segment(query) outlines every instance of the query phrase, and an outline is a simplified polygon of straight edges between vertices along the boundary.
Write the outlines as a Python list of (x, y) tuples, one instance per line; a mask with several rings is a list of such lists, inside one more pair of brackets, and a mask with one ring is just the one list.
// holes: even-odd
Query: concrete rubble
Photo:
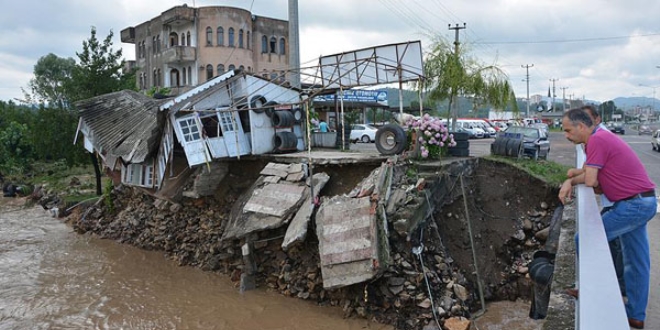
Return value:
[[(254, 285), (279, 292), (284, 295), (342, 308), (346, 316), (357, 316), (392, 325), (398, 329), (439, 329), (462, 330), (469, 328), (471, 314), (481, 308), (473, 270), (460, 254), (469, 254), (470, 248), (451, 249), (451, 245), (465, 242), (448, 242), (446, 238), (464, 234), (463, 204), (456, 173), (472, 173), (465, 168), (479, 165), (473, 163), (433, 170), (435, 174), (424, 173), (407, 162), (394, 160), (373, 168), (371, 174), (342, 194), (329, 196), (324, 188), (346, 178), (324, 174), (324, 167), (316, 167), (310, 178), (306, 164), (269, 163), (262, 167), (253, 183), (240, 190), (225, 189), (222, 194), (182, 199), (179, 203), (162, 202), (136, 189), (120, 186), (113, 190), (110, 200), (68, 218), (77, 232), (91, 232), (103, 237), (153, 250), (163, 250), (178, 263), (227, 274), (238, 287), (248, 283), (240, 280), (247, 273), (254, 274)], [(495, 274), (484, 281), (486, 300), (529, 298), (530, 281), (525, 268), (543, 238), (539, 232), (548, 226), (550, 205), (544, 200), (531, 200), (541, 194), (520, 199), (508, 198), (506, 203), (517, 203), (523, 212), (517, 213), (507, 209), (502, 232), (508, 233), (502, 240), (503, 247), (494, 247), (502, 255), (490, 264), (481, 266)], [(231, 164), (220, 187), (232, 187), (234, 182), (245, 182), (245, 178), (234, 175)], [(466, 191), (472, 200), (488, 199), (477, 195), (478, 186), (470, 186)], [(442, 229), (446, 222), (456, 222), (458, 232), (446, 233)], [(474, 237), (479, 240), (494, 230), (484, 227)], [(474, 214), (481, 226), (485, 226), (487, 216)], [(508, 180), (502, 176), (494, 176), (491, 180)], [(343, 168), (339, 173), (349, 173), (350, 169)]]

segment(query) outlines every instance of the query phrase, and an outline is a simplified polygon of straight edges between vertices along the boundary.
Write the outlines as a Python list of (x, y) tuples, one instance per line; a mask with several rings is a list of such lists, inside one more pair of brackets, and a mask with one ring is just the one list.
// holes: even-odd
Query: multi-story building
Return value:
[(121, 31), (121, 42), (134, 44), (137, 70), (136, 75), (137, 86), (141, 92), (156, 87), (166, 87), (171, 89), (171, 95), (177, 95), (189, 90), (193, 87), (227, 71), (235, 69), (241, 69), (274, 81), (285, 82), (289, 68), (288, 54), (289, 50), (288, 33), (288, 21), (254, 15), (249, 10), (222, 6), (215, 6), (194, 8), (183, 5), (171, 8), (160, 15), (136, 26), (126, 28)]

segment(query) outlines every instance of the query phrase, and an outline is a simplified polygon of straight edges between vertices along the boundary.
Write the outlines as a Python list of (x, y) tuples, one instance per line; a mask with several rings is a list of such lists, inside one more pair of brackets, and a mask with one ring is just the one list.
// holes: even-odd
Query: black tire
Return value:
[(254, 112), (259, 113), (263, 113), (265, 110), (264, 106), (267, 102), (266, 98), (260, 95), (254, 95), (250, 100), (250, 107)]
[(509, 139), (506, 145), (506, 150), (505, 152), (506, 156), (514, 157), (518, 157), (520, 148), (521, 143), (522, 145), (522, 140), (516, 139)]
[(296, 150), (297, 144), (297, 138), (293, 132), (277, 132), (274, 137), (274, 145), (276, 151), (285, 151)]
[(454, 141), (456, 142), (456, 146), (448, 148), (451, 149), (469, 149), (470, 142), (467, 140), (463, 140), (465, 141)]
[(454, 140), (454, 141), (458, 142), (459, 141), (468, 141), (469, 139), (469, 134), (466, 132), (450, 132), (450, 134), (453, 134)]
[(279, 104), (278, 102), (274, 101), (269, 101), (265, 103), (263, 107), (265, 112), (268, 117), (272, 117), (275, 111), (275, 106)]
[(294, 121), (294, 117), (293, 113), (287, 110), (279, 110), (281, 111), (276, 111), (271, 115), (271, 119), (272, 125), (276, 128), (290, 127), (293, 126)]
[(360, 142), (366, 143), (370, 143), (371, 141), (371, 140), (368, 135), (363, 135), (360, 140), (362, 141)]
[(407, 149), (407, 139), (405, 131), (399, 125), (393, 124), (387, 124), (378, 129), (376, 133), (375, 142), (376, 147), (379, 153), (383, 155), (392, 155), (399, 154)]

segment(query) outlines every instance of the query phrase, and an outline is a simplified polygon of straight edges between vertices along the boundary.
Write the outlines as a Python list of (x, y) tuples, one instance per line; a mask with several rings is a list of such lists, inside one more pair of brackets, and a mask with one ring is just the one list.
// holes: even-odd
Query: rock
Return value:
[(401, 277), (391, 277), (386, 281), (388, 281), (388, 285), (393, 286), (400, 286), (404, 284), (405, 282), (405, 278)]
[(470, 326), (470, 320), (466, 318), (462, 317), (458, 316), (460, 317), (452, 317), (444, 321), (444, 327), (448, 330), (469, 330)]
[(398, 285), (400, 286), (390, 286), (389, 289), (392, 293), (396, 295), (403, 291), (404, 288), (403, 285)]
[(528, 219), (525, 219), (523, 222), (523, 230), (528, 231), (532, 230), (533, 226), (533, 222)]
[(456, 295), (461, 301), (465, 301), (469, 298), (469, 294), (466, 288), (459, 284), (455, 284), (453, 287), (453, 290)]
[(438, 316), (439, 316), (443, 317), (442, 316), (446, 315), (447, 312), (446, 311), (444, 308), (439, 306), (438, 308), (437, 306), (437, 312)]
[(407, 220), (405, 219), (400, 219), (395, 222), (394, 222), (393, 226), (395, 230), (398, 234), (402, 236), (406, 236), (407, 234), (408, 227)]
[(425, 299), (416, 305), (419, 307), (426, 309), (431, 307), (431, 300), (428, 298)]
[(540, 206), (543, 210), (547, 210), (549, 206), (548, 205), (546, 202), (541, 202)]
[(546, 241), (549, 235), (549, 227), (547, 227), (537, 232), (535, 235), (536, 238), (541, 241)]
[(407, 269), (411, 269), (413, 268), (411, 264), (405, 260), (401, 262), (401, 266)]
[(521, 229), (520, 229), (516, 231), (516, 233), (511, 237), (514, 239), (520, 242), (523, 242), (525, 239), (525, 234), (523, 230)]
[(433, 321), (423, 327), (422, 330), (441, 330), (443, 329), (439, 328), (435, 322), (436, 321)]
[(178, 203), (171, 205), (169, 209), (170, 209), (170, 212), (175, 213), (182, 209), (182, 205)]
[(523, 266), (519, 266), (517, 270), (519, 272), (517, 273), (523, 274), (527, 274), (528, 272), (528, 267)]

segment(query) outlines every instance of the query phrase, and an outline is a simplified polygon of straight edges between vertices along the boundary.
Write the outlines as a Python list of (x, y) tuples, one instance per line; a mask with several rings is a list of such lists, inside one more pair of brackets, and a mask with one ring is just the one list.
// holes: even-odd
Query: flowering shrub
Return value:
[(412, 118), (407, 121), (405, 125), (408, 129), (409, 138), (415, 137), (420, 145), (420, 156), (423, 158), (438, 159), (442, 156), (447, 154), (448, 148), (456, 146), (453, 136), (444, 125), (440, 119), (426, 114), (420, 118)]

